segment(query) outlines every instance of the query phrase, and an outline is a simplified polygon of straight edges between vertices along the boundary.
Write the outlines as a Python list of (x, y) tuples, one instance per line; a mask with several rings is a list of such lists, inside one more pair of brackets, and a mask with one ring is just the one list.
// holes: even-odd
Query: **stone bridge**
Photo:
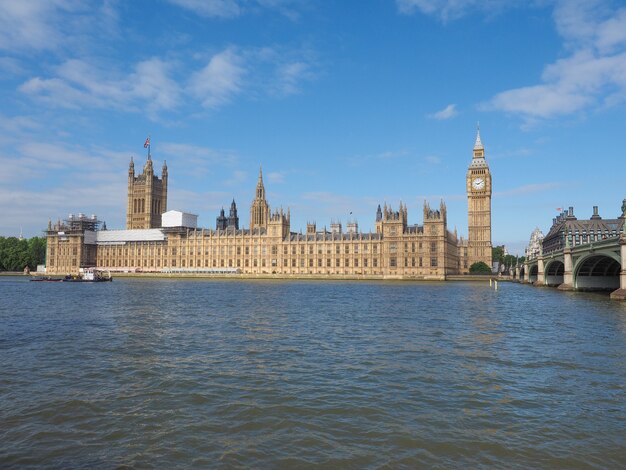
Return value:
[(562, 290), (597, 291), (611, 291), (611, 299), (626, 300), (626, 223), (623, 230), (615, 236), (582, 244), (571, 247), (570, 239), (566, 237), (564, 248), (545, 253), (541, 250), (536, 257), (527, 259), (523, 266), (516, 268), (515, 277), (525, 283), (530, 283), (536, 286), (548, 286), (557, 287)]

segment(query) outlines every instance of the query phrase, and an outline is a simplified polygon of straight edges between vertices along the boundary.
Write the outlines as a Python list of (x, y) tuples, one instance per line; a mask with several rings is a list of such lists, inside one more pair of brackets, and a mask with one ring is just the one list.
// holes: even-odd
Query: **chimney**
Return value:
[(598, 211), (598, 206), (593, 206), (593, 214), (590, 220), (601, 219), (601, 215), (600, 217)]

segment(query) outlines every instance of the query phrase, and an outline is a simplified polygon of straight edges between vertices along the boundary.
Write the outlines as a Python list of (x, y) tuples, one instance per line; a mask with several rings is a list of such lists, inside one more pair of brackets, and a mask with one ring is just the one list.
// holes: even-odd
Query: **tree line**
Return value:
[[(492, 248), (492, 259), (494, 263), (498, 262), (502, 273), (507, 274), (511, 274), (515, 267), (524, 263), (525, 257), (520, 257), (508, 254), (504, 255), (504, 245), (500, 246), (496, 246)], [(475, 263), (470, 266), (469, 272), (473, 274), (488, 274), (492, 273), (492, 267), (481, 261), (476, 263)]]
[(499, 262), (504, 268), (504, 272), (508, 273), (518, 265), (524, 264), (525, 258), (524, 256), (519, 257), (514, 255), (507, 254), (506, 256), (504, 253), (504, 245), (493, 247), (492, 252), (492, 257), (494, 262)]
[(35, 270), (38, 264), (44, 264), (46, 253), (46, 237), (33, 237), (29, 239), (19, 239), (15, 237), (0, 237), (0, 271), (22, 271), (27, 265), (30, 270)]

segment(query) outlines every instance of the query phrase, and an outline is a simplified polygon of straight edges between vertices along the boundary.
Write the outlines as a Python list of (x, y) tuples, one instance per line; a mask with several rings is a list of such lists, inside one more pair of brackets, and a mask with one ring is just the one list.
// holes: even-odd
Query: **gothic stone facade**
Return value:
[(442, 202), (439, 210), (434, 211), (425, 205), (424, 212), (425, 217), (423, 226), (408, 226), (406, 222), (406, 209), (403, 205), (396, 213), (387, 207), (382, 218), (376, 225), (376, 233), (335, 233), (311, 230), (304, 234), (290, 232), (289, 215), (282, 211), (273, 212), (267, 222), (267, 229), (257, 228), (250, 230), (218, 230), (175, 228), (163, 228), (164, 241), (99, 242), (96, 267), (113, 271), (196, 273), (223, 271), (227, 268), (246, 274), (323, 275), (336, 276), (392, 276), (442, 280), (446, 275), (457, 273), (459, 269), (456, 235), (447, 230), (445, 206)]
[(167, 193), (168, 171), (165, 160), (162, 169), (162, 175), (160, 179), (154, 174), (153, 163), (149, 153), (142, 175), (135, 176), (135, 171), (133, 159), (131, 158), (128, 173), (127, 224), (126, 229), (144, 229), (157, 228), (161, 227), (161, 214), (167, 211)]
[[(407, 207), (401, 203), (397, 211), (387, 206), (378, 207), (374, 233), (317, 230), (315, 224), (308, 224), (306, 233), (291, 232), (290, 211), (276, 210), (272, 212), (266, 198), (261, 170), (251, 210), (250, 229), (240, 229), (232, 225), (214, 230), (189, 227), (156, 227), (156, 220), (141, 202), (137, 207), (138, 184), (153, 180), (152, 188), (156, 187), (150, 158), (146, 164), (143, 174), (135, 178), (132, 160), (129, 170), (128, 215), (128, 230), (98, 230), (97, 226), (68, 235), (61, 224), (48, 229), (47, 270), (49, 274), (77, 273), (80, 267), (94, 267), (115, 272), (187, 273), (237, 273), (257, 275), (406, 278), (423, 279), (445, 279), (448, 275), (467, 272), (472, 260), (481, 259), (490, 263), (491, 231), (490, 201), (491, 181), (483, 154), (477, 158), (476, 145), (474, 158), (468, 174), (468, 199), (479, 201), (470, 205), (470, 239), (464, 240), (448, 229), (446, 204), (442, 201), (436, 210), (424, 203), (422, 225), (409, 225)], [(156, 194), (167, 195), (167, 169), (164, 164), (162, 187)], [(67, 255), (66, 250), (74, 251), (74, 247), (83, 254), (90, 250), (90, 257)], [(472, 171), (479, 157), (480, 177)], [(484, 178), (485, 185), (476, 183), (476, 178)], [(161, 208), (166, 208), (166, 200), (151, 198), (161, 201)], [(142, 195), (151, 191), (146, 183)], [(71, 239), (71, 245), (63, 245)]]

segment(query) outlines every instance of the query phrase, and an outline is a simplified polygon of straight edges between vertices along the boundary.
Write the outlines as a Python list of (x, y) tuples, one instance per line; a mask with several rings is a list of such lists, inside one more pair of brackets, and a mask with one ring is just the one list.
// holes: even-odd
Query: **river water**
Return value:
[(626, 305), (597, 294), (568, 293), (502, 282), (496, 292), (485, 283), (339, 282), (299, 282), (117, 279), (103, 284), (31, 283), (20, 277), (0, 277), (0, 467), (107, 468), (127, 467), (296, 468), (414, 468), (421, 467), (592, 468), (619, 467), (626, 464)]

